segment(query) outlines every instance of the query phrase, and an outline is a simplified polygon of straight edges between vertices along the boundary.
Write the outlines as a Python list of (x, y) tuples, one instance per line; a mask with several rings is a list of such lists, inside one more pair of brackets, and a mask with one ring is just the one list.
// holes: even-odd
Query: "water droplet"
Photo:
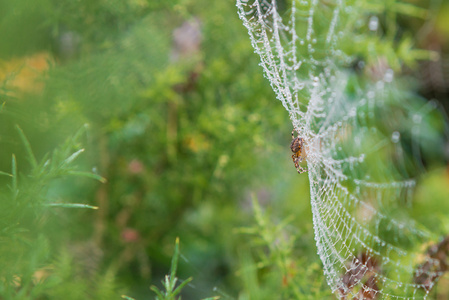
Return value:
[(436, 99), (432, 99), (427, 103), (434, 109), (436, 109), (438, 107), (438, 103)]
[(391, 140), (394, 143), (398, 143), (400, 140), (400, 133), (397, 131), (396, 131), (392, 133)]
[(363, 69), (365, 66), (365, 62), (361, 60), (359, 62), (358, 60), (357, 66), (359, 69)]
[(359, 161), (360, 163), (364, 161), (365, 157), (365, 154), (361, 154), (359, 157)]
[(384, 83), (383, 81), (378, 81), (376, 84), (376, 88), (380, 90), (381, 89), (383, 89), (385, 84)]
[(422, 120), (422, 116), (418, 114), (415, 114), (413, 117), (413, 122), (416, 123), (421, 123)]
[(369, 18), (369, 22), (368, 26), (371, 31), (376, 31), (378, 28), (379, 22), (379, 18), (378, 20), (377, 16), (371, 16), (370, 20)]
[(387, 82), (392, 82), (392, 81), (394, 77), (394, 71), (392, 69), (388, 69), (385, 73), (384, 77), (384, 81)]

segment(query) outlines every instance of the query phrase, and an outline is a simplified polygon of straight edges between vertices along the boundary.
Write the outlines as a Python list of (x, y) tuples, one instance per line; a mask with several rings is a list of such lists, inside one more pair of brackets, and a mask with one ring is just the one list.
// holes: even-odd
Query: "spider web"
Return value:
[(368, 18), (366, 6), (379, 13), (379, 8), (366, 1), (316, 1), (237, 0), (238, 13), (249, 33), (252, 45), (261, 60), (260, 64), (276, 95), (288, 112), (293, 125), (298, 134), (305, 142), (315, 237), (318, 251), (329, 286), (343, 299), (419, 299), (426, 298), (442, 273), (439, 260), (434, 257), (426, 257), (424, 244), (438, 239), (410, 216), (416, 182), (415, 178), (423, 171), (420, 155), (420, 140), (426, 114), (433, 109), (432, 104), (423, 105), (399, 89), (395, 82), (394, 73), (380, 57), (368, 72), (372, 81), (354, 82), (354, 72), (363, 62), (357, 62), (355, 45), (362, 45), (363, 34), (377, 35), (379, 21), (373, 12)]

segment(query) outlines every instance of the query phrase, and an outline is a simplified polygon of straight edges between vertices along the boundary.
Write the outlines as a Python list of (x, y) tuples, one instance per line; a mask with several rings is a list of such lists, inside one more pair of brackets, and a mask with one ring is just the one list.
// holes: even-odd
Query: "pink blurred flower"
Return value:
[(139, 174), (143, 172), (144, 171), (144, 167), (143, 163), (139, 160), (137, 159), (133, 159), (128, 165), (128, 169), (129, 173), (134, 174)]
[(127, 243), (130, 243), (138, 241), (140, 239), (140, 235), (138, 231), (132, 228), (126, 228), (122, 230), (121, 235), (122, 240)]

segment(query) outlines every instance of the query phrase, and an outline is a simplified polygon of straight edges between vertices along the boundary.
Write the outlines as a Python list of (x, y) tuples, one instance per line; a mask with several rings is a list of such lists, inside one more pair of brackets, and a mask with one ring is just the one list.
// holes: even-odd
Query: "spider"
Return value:
[(298, 136), (296, 138), (293, 129), (292, 134), (292, 141), (290, 147), (292, 151), (294, 154), (292, 155), (292, 159), (299, 174), (303, 173), (307, 171), (308, 170), (303, 168), (298, 164), (303, 161), (305, 157), (304, 140), (303, 138)]

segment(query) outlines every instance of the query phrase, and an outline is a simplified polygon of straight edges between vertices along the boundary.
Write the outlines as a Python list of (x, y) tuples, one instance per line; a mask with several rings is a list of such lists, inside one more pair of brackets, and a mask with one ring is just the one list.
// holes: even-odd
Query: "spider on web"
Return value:
[(294, 154), (292, 155), (292, 159), (297, 170), (299, 174), (301, 174), (308, 171), (304, 168), (299, 165), (305, 158), (304, 140), (302, 137), (296, 136), (295, 138), (294, 129), (292, 132), (292, 141), (290, 147), (292, 151)]

